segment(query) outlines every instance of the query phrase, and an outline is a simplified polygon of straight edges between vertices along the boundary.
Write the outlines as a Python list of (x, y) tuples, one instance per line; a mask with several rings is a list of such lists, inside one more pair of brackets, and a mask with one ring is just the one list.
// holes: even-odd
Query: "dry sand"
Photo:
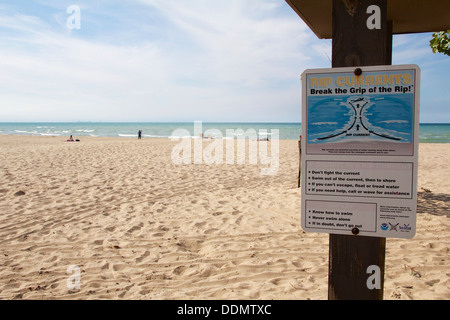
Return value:
[[(171, 150), (176, 143), (166, 139), (143, 139), (84, 138), (78, 143), (70, 143), (59, 137), (0, 136), (0, 299), (300, 299), (327, 299), (328, 235), (302, 232), (300, 225), (300, 191), (297, 187), (298, 149), (296, 141), (280, 141), (280, 168), (276, 176), (260, 176), (261, 165), (174, 165), (171, 159)], [(413, 240), (387, 239), (385, 299), (450, 299), (450, 293), (450, 208), (450, 144), (421, 144), (420, 148), (418, 232)], [(79, 290), (67, 288), (68, 266), (79, 266), (81, 283)]]

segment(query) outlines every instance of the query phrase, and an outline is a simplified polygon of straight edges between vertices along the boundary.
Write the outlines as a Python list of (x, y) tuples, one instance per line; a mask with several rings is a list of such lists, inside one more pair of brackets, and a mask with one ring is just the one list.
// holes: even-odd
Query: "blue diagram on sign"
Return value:
[(362, 95), (331, 97), (308, 97), (308, 128), (308, 143), (316, 144), (333, 142), (372, 141), (387, 141), (397, 143), (412, 143), (413, 139), (414, 117), (414, 95), (396, 94), (389, 95)]

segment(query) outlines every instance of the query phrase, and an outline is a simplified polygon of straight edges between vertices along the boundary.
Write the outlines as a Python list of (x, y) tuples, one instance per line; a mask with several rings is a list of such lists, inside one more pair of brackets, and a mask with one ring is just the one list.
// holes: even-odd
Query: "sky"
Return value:
[[(1, 0), (0, 5), (0, 122), (74, 122), (78, 121), (113, 122), (301, 122), (301, 73), (308, 68), (331, 68), (331, 40), (321, 40), (314, 34), (284, 0), (77, 0)], [(393, 64), (417, 64), (421, 69), (421, 123), (450, 123), (450, 91), (447, 86), (450, 72), (450, 57), (432, 53), (429, 44), (431, 33), (394, 35)], [(71, 9), (72, 5), (79, 9), (79, 15)]]

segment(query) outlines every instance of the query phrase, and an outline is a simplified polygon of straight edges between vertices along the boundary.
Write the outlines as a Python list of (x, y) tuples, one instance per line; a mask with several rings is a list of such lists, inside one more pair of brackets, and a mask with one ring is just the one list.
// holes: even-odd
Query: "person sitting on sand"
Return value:
[(80, 142), (80, 140), (78, 139), (74, 140), (72, 135), (70, 135), (70, 138), (66, 141), (71, 142), (75, 142), (73, 141)]

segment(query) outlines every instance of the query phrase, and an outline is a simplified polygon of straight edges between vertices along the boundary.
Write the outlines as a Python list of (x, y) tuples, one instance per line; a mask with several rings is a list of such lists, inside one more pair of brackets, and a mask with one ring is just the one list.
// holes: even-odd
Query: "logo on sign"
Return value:
[(408, 232), (412, 231), (412, 227), (408, 224), (404, 224), (403, 226), (399, 226), (400, 231), (403, 232)]
[(389, 222), (390, 227), (390, 231), (398, 231), (397, 228), (399, 225), (399, 223), (398, 223), (394, 225), (390, 223)]
[(383, 231), (387, 231), (389, 227), (387, 223), (383, 223), (381, 226), (381, 228)]

